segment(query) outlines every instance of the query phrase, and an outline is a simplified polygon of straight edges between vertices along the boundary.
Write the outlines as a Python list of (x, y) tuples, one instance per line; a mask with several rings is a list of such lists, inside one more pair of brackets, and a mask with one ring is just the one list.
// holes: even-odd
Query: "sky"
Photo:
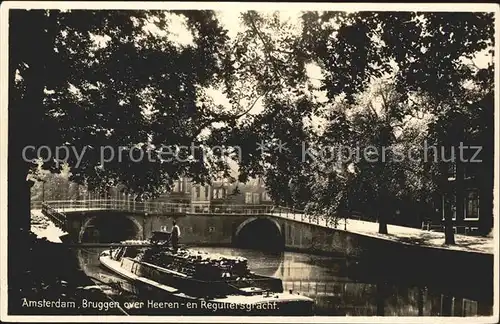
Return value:
[[(145, 31), (156, 34), (160, 36), (165, 36), (175, 44), (182, 46), (193, 44), (193, 35), (188, 29), (185, 23), (185, 17), (172, 14), (166, 14), (169, 20), (168, 27), (162, 31), (152, 22), (145, 26)], [(219, 20), (228, 31), (228, 36), (234, 40), (239, 32), (243, 32), (245, 27), (241, 24), (240, 16), (244, 11), (226, 10), (222, 10), (218, 9), (216, 13)], [(306, 71), (309, 78), (309, 83), (316, 88), (320, 88), (323, 77), (320, 66), (311, 62), (306, 67)], [(282, 22), (289, 21), (298, 28), (293, 32), (300, 33), (300, 16), (303, 12), (295, 8), (294, 10), (280, 10), (279, 15)], [(220, 89), (209, 88), (204, 90), (213, 100), (215, 104), (221, 105), (229, 110), (232, 106), (228, 99)], [(492, 59), (490, 54), (485, 50), (477, 55), (475, 59), (471, 63), (481, 68), (485, 68)], [(327, 102), (326, 91), (321, 91), (319, 89), (311, 91), (318, 102)], [(263, 110), (263, 106), (262, 99), (259, 99), (248, 114), (257, 114)], [(107, 39), (104, 37), (96, 36), (96, 46), (105, 46)], [(320, 129), (323, 123), (322, 119), (317, 117), (312, 119), (312, 124)], [(380, 109), (380, 102), (375, 99), (373, 103), (376, 109)], [(271, 14), (274, 12), (269, 10), (260, 13)], [(248, 101), (249, 105), (254, 99)]]
[[(217, 12), (218, 18), (228, 31), (228, 34), (233, 40), (238, 33), (244, 30), (239, 17), (243, 12), (225, 11), (221, 10)], [(325, 102), (328, 100), (326, 96), (326, 91), (320, 91), (321, 81), (323, 78), (320, 67), (316, 64), (308, 64), (306, 67), (306, 72), (310, 79), (309, 81), (311, 85), (319, 89), (312, 91), (318, 102)], [(300, 17), (304, 11), (298, 10), (280, 10), (279, 14), (282, 22), (289, 22), (297, 26), (295, 32), (300, 33)], [(225, 95), (221, 91), (214, 89), (210, 89), (208, 92), (215, 102), (224, 106), (231, 107)], [(250, 114), (257, 114), (264, 109), (262, 99), (259, 99), (249, 113)], [(312, 123), (313, 125), (318, 126), (323, 122), (318, 118), (313, 118)], [(269, 10), (270, 11), (260, 11), (261, 13), (270, 14), (274, 12)]]
[[(162, 36), (167, 35), (169, 40), (180, 45), (187, 45), (192, 44), (193, 36), (186, 26), (185, 22), (185, 18), (177, 15), (169, 14), (167, 16), (170, 21), (167, 30), (161, 30), (153, 23), (147, 24), (145, 30)], [(216, 13), (219, 20), (228, 31), (228, 35), (233, 41), (238, 33), (244, 30), (240, 20), (240, 16), (241, 12), (217, 10)], [(231, 105), (228, 99), (220, 89), (209, 88), (205, 89), (207, 94), (212, 98), (215, 104), (221, 105), (230, 109)], [(290, 19), (298, 22), (301, 11), (296, 10), (292, 11), (279, 11), (283, 21)], [(311, 77), (315, 78), (315, 83), (319, 86), (320, 82), (316, 79), (321, 78), (320, 67), (311, 65), (308, 71), (311, 73)], [(262, 100), (258, 100), (249, 114), (259, 113), (263, 109)], [(322, 98), (326, 99), (323, 93)]]
[[(219, 20), (228, 31), (228, 35), (233, 39), (236, 37), (237, 33), (244, 30), (239, 17), (242, 11), (238, 12), (234, 10), (216, 10)], [(168, 29), (169, 33), (169, 39), (177, 42), (181, 44), (189, 44), (192, 40), (192, 36), (183, 23), (182, 19), (179, 16), (171, 15), (171, 24)], [(324, 77), (321, 72), (321, 68), (315, 64), (309, 64), (306, 68), (307, 73), (313, 86), (318, 87), (322, 84), (320, 80)], [(297, 9), (292, 10), (283, 10), (279, 11), (281, 20), (284, 21), (289, 20), (296, 23), (299, 27), (301, 11)], [(207, 93), (213, 98), (214, 102), (229, 108), (231, 106), (225, 95), (219, 89), (207, 89)], [(492, 59), (487, 50), (486, 50), (476, 56), (472, 63), (481, 68), (485, 68)], [(326, 91), (312, 91), (318, 101), (322, 102), (327, 101)], [(263, 108), (261, 99), (259, 100), (251, 111), (251, 114), (259, 113)], [(260, 11), (266, 13), (272, 13), (272, 11)], [(153, 24), (153, 29), (155, 29)]]

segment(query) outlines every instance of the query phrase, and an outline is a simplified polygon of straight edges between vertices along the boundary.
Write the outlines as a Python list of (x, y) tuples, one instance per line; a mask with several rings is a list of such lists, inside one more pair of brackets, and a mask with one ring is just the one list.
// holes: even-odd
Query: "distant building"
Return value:
[(272, 205), (273, 203), (271, 198), (266, 190), (264, 181), (258, 177), (257, 179), (253, 179), (246, 184), (242, 184), (242, 193), (244, 196), (244, 204), (251, 205)]
[(173, 183), (172, 191), (167, 194), (165, 198), (167, 202), (174, 203), (189, 204), (191, 201), (191, 197), (192, 183), (186, 178), (180, 178)]
[(263, 181), (259, 179), (254, 179), (246, 183), (237, 182), (233, 183), (222, 181), (215, 181), (210, 185), (201, 185), (193, 184), (191, 204), (193, 211), (198, 212), (205, 211), (215, 212), (222, 211), (226, 212), (237, 211), (250, 208), (257, 206), (267, 205), (271, 206), (273, 203), (265, 188)]
[(240, 210), (251, 208), (258, 208), (254, 206), (273, 205), (272, 199), (266, 191), (264, 183), (261, 179), (252, 179), (246, 183), (236, 182), (232, 183), (227, 181), (214, 181), (210, 184), (203, 185), (194, 183), (186, 178), (181, 178), (175, 182), (171, 192), (166, 193), (155, 199), (149, 200), (152, 202), (177, 203), (189, 205), (189, 209), (193, 212), (236, 212)]
[[(483, 235), (490, 233), (493, 227), (493, 173), (494, 165), (493, 144), (494, 140), (493, 125), (493, 110), (492, 97), (484, 100), (470, 106), (478, 115), (477, 120), (466, 120), (471, 130), (465, 136), (464, 145), (470, 148), (463, 151), (463, 157), (456, 156), (456, 161), (448, 163), (448, 187), (447, 192), (438, 194), (436, 210), (440, 221), (443, 225), (446, 213), (450, 213), (457, 233), (470, 232), (476, 232)], [(480, 148), (480, 150), (475, 149), (471, 147)]]
[[(210, 209), (212, 198), (214, 195), (213, 188), (209, 185), (193, 184), (191, 192), (191, 201), (190, 199), (191, 207), (193, 212), (208, 212)], [(223, 194), (217, 191), (216, 194), (217, 196)]]
[(436, 209), (440, 218), (440, 222), (444, 225), (446, 213), (451, 213), (452, 221), (457, 233), (463, 233), (478, 232), (482, 234), (488, 234), (491, 230), (493, 226), (493, 205), (492, 188), (483, 185), (482, 181), (482, 177), (478, 174), (477, 165), (463, 165), (457, 169), (457, 163), (451, 163), (448, 180), (450, 188), (449, 192), (439, 195), (439, 204)]

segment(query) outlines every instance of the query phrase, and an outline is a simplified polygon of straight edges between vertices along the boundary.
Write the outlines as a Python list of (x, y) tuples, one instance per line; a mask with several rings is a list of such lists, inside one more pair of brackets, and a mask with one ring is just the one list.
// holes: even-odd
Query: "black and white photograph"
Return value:
[(491, 3), (447, 4), (192, 2), (36, 2), (6, 1), (1, 6), (0, 210), (1, 320), (12, 322), (262, 322), (424, 322), (498, 323), (499, 319), (498, 279), (499, 149), (498, 47), (500, 6)]

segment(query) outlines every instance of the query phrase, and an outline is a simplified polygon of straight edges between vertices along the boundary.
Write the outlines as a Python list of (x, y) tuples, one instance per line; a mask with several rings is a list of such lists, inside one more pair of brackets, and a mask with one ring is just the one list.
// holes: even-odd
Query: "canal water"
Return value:
[[(469, 297), (458, 294), (451, 295), (431, 286), (415, 286), (398, 283), (391, 283), (389, 278), (383, 280), (379, 279), (370, 280), (368, 276), (363, 276), (364, 280), (359, 280), (350, 272), (349, 261), (344, 258), (338, 258), (293, 252), (273, 253), (242, 249), (217, 247), (192, 247), (196, 249), (219, 254), (240, 256), (247, 257), (250, 269), (259, 274), (277, 277), (282, 279), (285, 291), (291, 290), (315, 299), (316, 315), (332, 316), (492, 316), (492, 303), (474, 300)], [(99, 266), (98, 255), (104, 248), (81, 249), (77, 252), (82, 269), (113, 299), (117, 301), (142, 301), (141, 297), (132, 295), (119, 288), (119, 283), (126, 284), (123, 280)], [(149, 313), (147, 309), (127, 309), (127, 313), (136, 315)]]

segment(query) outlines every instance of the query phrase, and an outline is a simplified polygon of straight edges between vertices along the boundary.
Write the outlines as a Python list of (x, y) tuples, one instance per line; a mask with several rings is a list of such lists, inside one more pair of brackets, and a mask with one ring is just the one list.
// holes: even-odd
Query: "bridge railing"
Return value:
[[(327, 227), (336, 228), (339, 226), (339, 222), (331, 219), (309, 214), (301, 210), (297, 210), (292, 208), (272, 205), (234, 204), (217, 204), (195, 203), (146, 202), (140, 202), (128, 200), (97, 199), (93, 200), (70, 200), (48, 201), (42, 203), (42, 209), (47, 212), (55, 215), (54, 218), (62, 219), (65, 212), (71, 211), (88, 210), (110, 210), (145, 213), (152, 214), (207, 214), (260, 215), (264, 214)], [(347, 224), (343, 219), (345, 229)]]
[(31, 200), (30, 203), (31, 209), (42, 209), (42, 204), (45, 202), (38, 200)]
[(41, 207), (42, 213), (50, 218), (54, 222), (56, 226), (61, 227), (59, 228), (64, 229), (66, 224), (66, 215), (55, 208), (51, 206), (45, 202), (43, 202), (42, 204), (41, 202)]
[[(62, 212), (68, 211), (89, 210), (118, 210), (134, 212), (144, 212), (153, 214), (162, 213), (194, 213), (198, 214), (202, 213), (211, 214), (261, 214), (278, 213), (274, 209), (277, 207), (270, 205), (257, 205), (243, 204), (239, 205), (233, 204), (194, 204), (178, 203), (156, 202), (139, 202), (127, 200), (59, 200), (57, 201), (46, 201), (45, 205)], [(286, 211), (279, 211), (279, 213), (284, 215)]]
[(97, 200), (65, 200), (47, 201), (42, 204), (62, 212), (68, 211), (89, 210), (119, 210), (135, 212), (162, 213), (174, 213), (219, 214), (270, 214), (283, 217), (295, 219), (305, 220), (305, 216), (303, 211), (279, 206), (259, 204), (260, 205), (250, 204), (217, 204), (197, 203), (193, 204), (185, 203), (153, 202), (139, 202), (127, 200), (95, 199)]

